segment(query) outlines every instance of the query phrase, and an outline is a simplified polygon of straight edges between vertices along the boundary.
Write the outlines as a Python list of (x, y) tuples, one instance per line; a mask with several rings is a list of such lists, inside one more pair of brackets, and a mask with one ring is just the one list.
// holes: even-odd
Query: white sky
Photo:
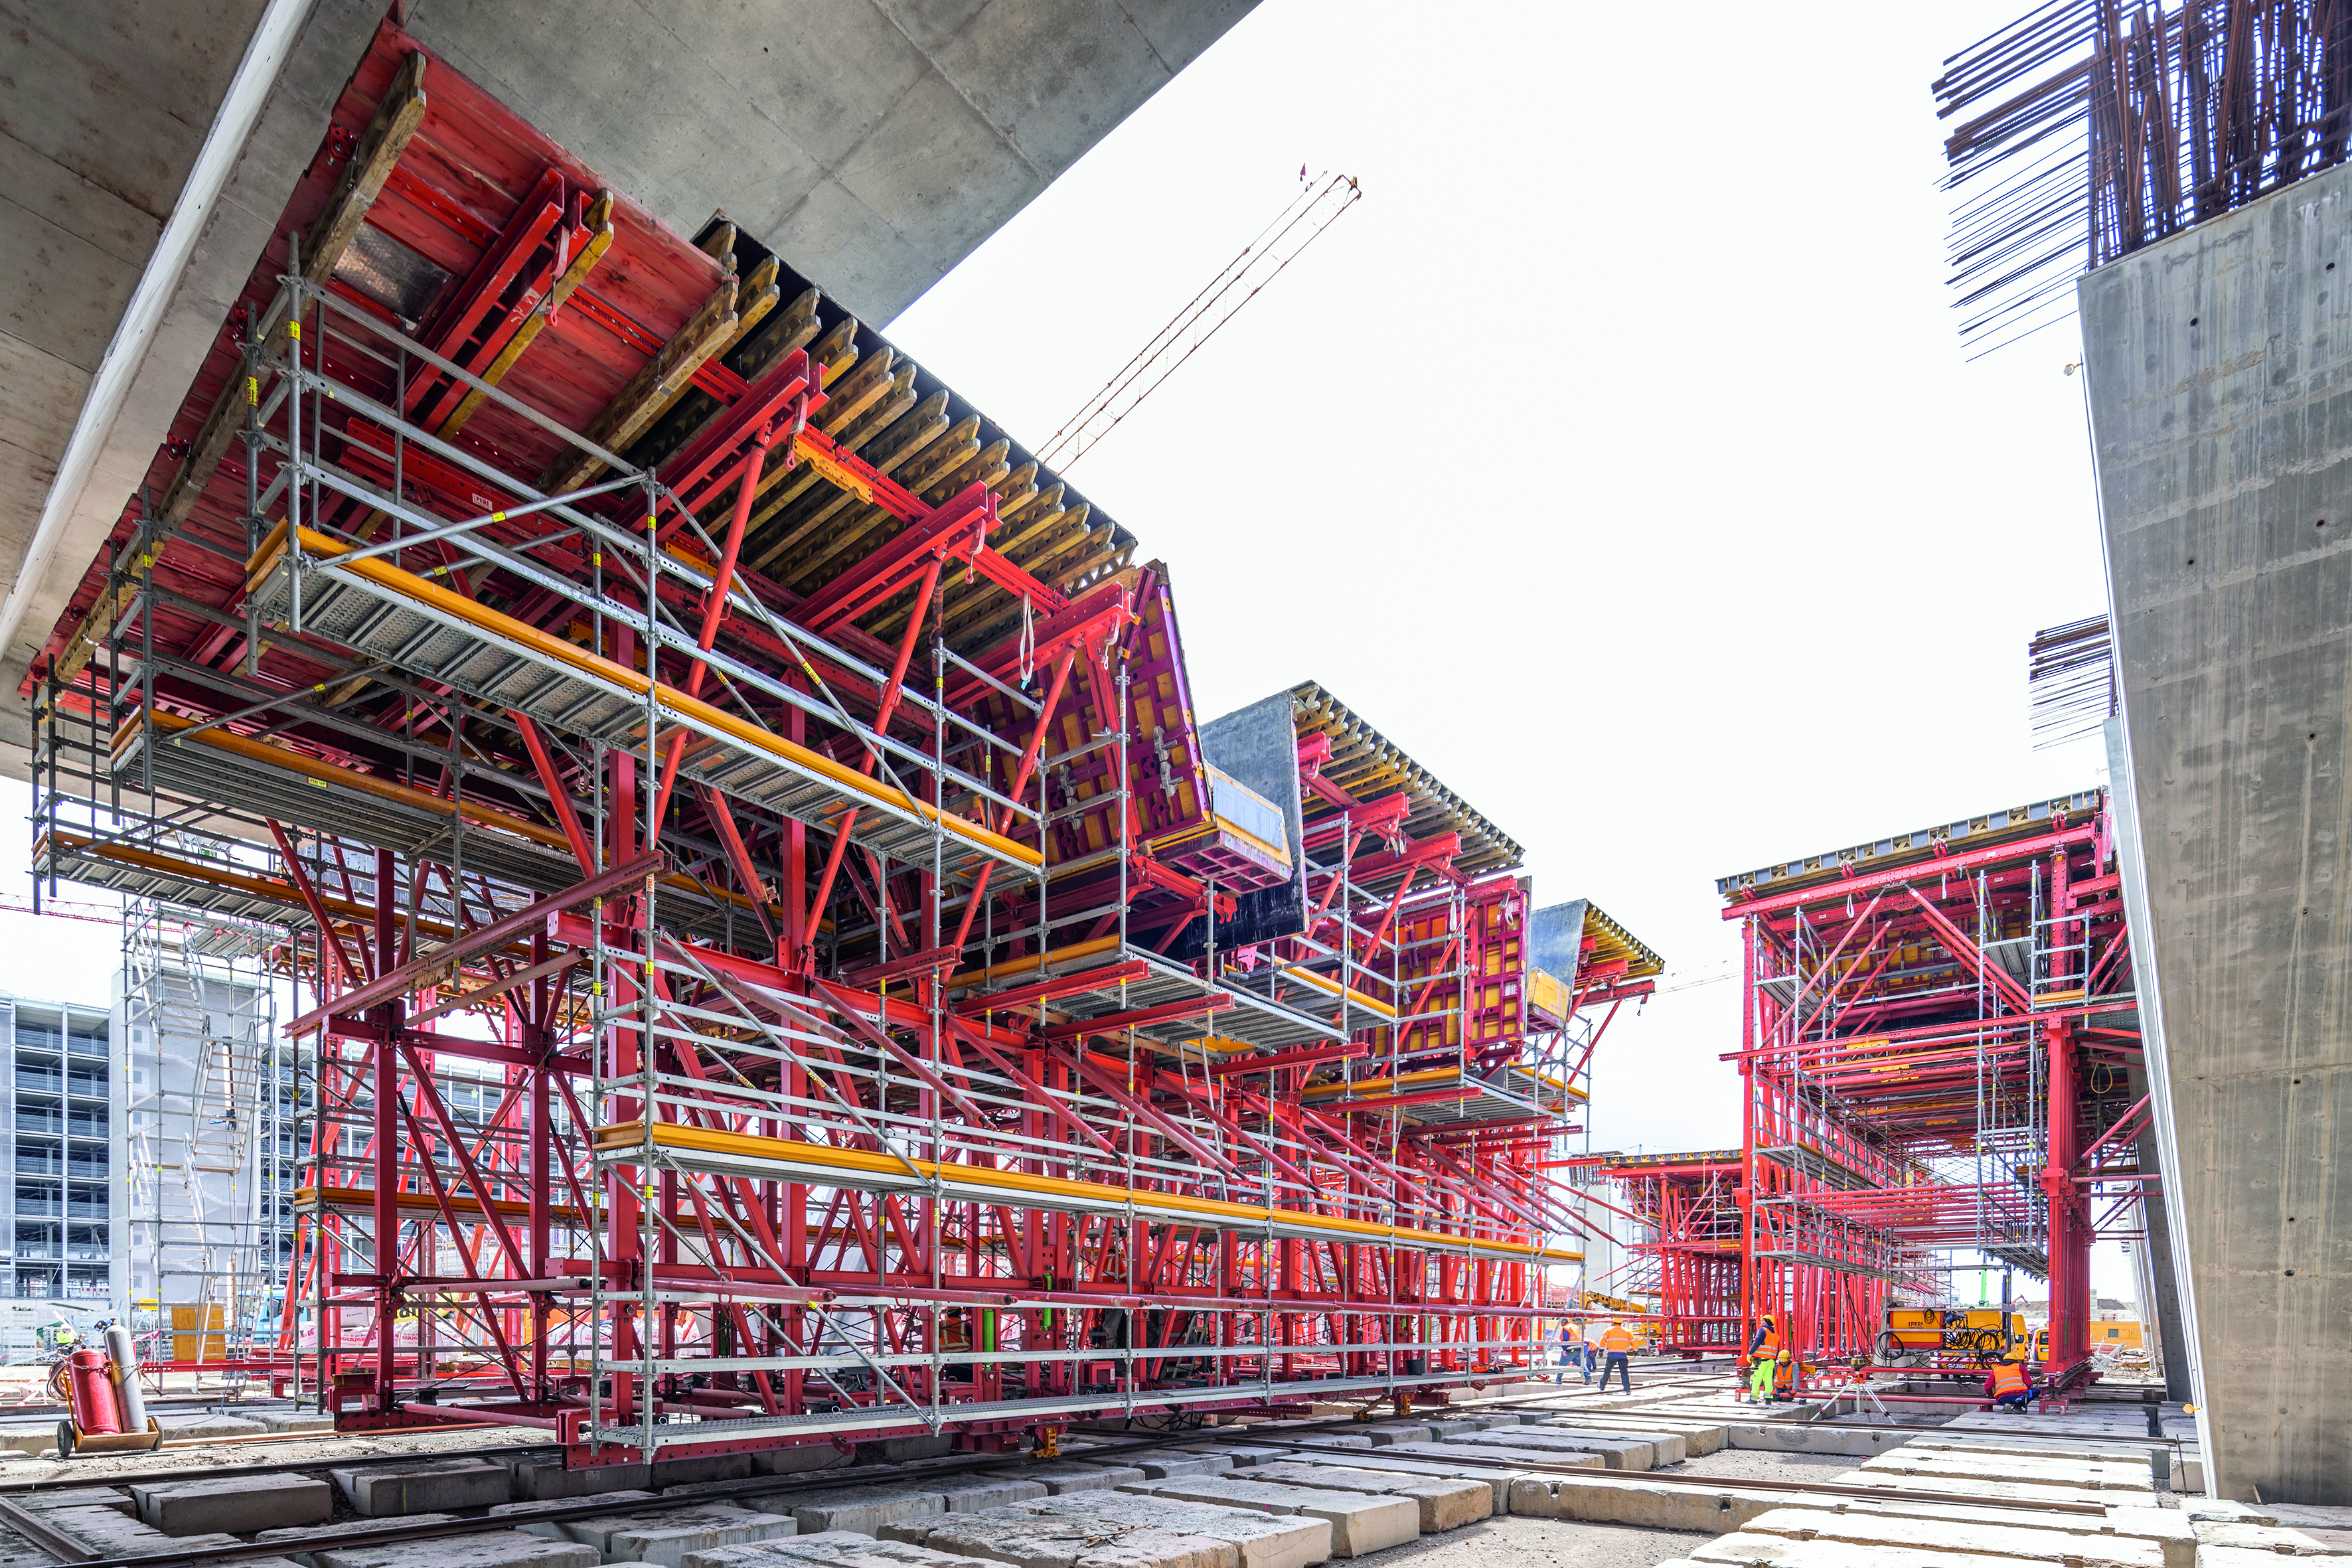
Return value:
[[(2023, 646), (2030, 632), (2105, 608), (2072, 322), (1967, 364), (1945, 282), (1941, 137), (1928, 87), (1946, 57), (2021, 14), (2024, 0), (1906, 5), (1693, 4), (1674, 11), (1487, 0), (1442, 10), (1369, 0), (1267, 0), (889, 328), (893, 340), (1010, 429), (1039, 444), (1295, 195), (1300, 164), (1357, 174), (1366, 197), (1072, 473), (1074, 482), (1171, 567), (1201, 718), (1317, 679), (1520, 841), (1544, 902), (1588, 896), (1665, 956), (1674, 990), (1613, 1026), (1596, 1065), (1595, 1148), (1720, 1147), (1737, 1142), (1738, 984), (1736, 953), (1713, 878), (2105, 782), (2095, 744), (2029, 750)], [(108, 930), (0, 914), (0, 988), (100, 1001), (117, 959)], [(2097, 1289), (2128, 1297), (2129, 1273), (2103, 1247)]]
[[(1588, 896), (1665, 956), (1672, 985), (1733, 974), (1738, 952), (1713, 878), (2105, 782), (2095, 742), (2033, 753), (2025, 723), (2028, 635), (2105, 607), (2073, 322), (1967, 364), (1945, 280), (1941, 137), (1929, 88), (1945, 58), (2021, 14), (2021, 0), (1916, 6), (1692, 5), (1676, 10), (1486, 2), (1444, 9), (1361, 0), (1267, 0), (888, 328), (894, 341), (1011, 430), (1040, 444), (1296, 193), (1299, 166), (1356, 174), (1367, 195), (1070, 474), (1171, 570), (1196, 706), (1204, 719), (1314, 678), (1521, 842), (1543, 901)], [(1716, 1148), (1738, 1143), (1738, 984), (1727, 978), (1664, 994), (1614, 1026), (1597, 1061), (1594, 1148)], [(2110, 1247), (2094, 1268), (2101, 1294), (2130, 1296), (2129, 1270)]]

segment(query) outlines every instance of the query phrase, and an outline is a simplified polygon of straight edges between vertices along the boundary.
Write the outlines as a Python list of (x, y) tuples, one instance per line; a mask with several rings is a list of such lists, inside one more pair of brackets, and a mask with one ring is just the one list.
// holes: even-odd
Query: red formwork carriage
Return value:
[(1720, 879), (1726, 918), (1740, 926), (1743, 971), (1741, 1072), (1745, 1114), (1737, 1189), (1743, 1242), (1737, 1293), (1745, 1331), (1770, 1312), (1816, 1381), (1888, 1363), (1887, 1310), (1951, 1304), (1951, 1272), (1990, 1265), (2048, 1282), (2051, 1336), (2042, 1373), (2060, 1390), (2089, 1374), (2089, 1254), (2094, 1238), (2142, 1235), (2141, 1198), (2157, 1191), (2158, 1173), (2139, 1162), (2148, 1106), (2113, 818), (2105, 791), (2088, 791)]
[(1325, 691), (1305, 685), (1210, 724), (1195, 717), (1171, 573), (1012, 437), (723, 220), (684, 240), (387, 24), (147, 479), (37, 661), (38, 871), (280, 925), (311, 1090), (278, 1345), (347, 1427), (493, 1422), (549, 1429), (582, 1461), (908, 1436), (997, 1448), (1080, 1418), (1408, 1398), (1531, 1363), (1549, 1273), (1579, 1261), (1580, 1216), (1551, 1175), (1608, 1020), (1650, 989), (1657, 957), (1589, 903), (1536, 907), (1512, 841)]
[(1740, 1149), (1679, 1153), (1591, 1155), (1570, 1161), (1609, 1182), (1618, 1201), (1609, 1205), (1626, 1223), (1628, 1260), (1620, 1278), (1601, 1283), (1612, 1296), (1634, 1301), (1651, 1314), (1659, 1348), (1692, 1356), (1736, 1352), (1743, 1342), (1742, 1269), (1746, 1240), (1739, 1194), (1746, 1166)]

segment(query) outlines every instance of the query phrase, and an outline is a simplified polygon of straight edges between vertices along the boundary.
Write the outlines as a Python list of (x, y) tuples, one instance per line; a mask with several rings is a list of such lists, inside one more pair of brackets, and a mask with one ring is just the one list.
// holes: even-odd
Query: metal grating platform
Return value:
[[(1188, 968), (1142, 948), (1107, 939), (1045, 954), (1044, 962), (1024, 961), (997, 965), (989, 974), (1012, 988), (1097, 970), (1126, 969), (1125, 976), (1095, 989), (1058, 994), (1050, 1005), (1055, 1011), (1076, 1020), (1104, 1017), (1223, 994), (1234, 1002), (1210, 1016), (1178, 1019), (1136, 1027), (1138, 1037), (1173, 1046), (1212, 1035), (1261, 1047), (1304, 1045), (1342, 1038), (1336, 1027), (1253, 993), (1208, 983)], [(980, 995), (985, 981), (976, 975), (950, 987), (950, 995), (966, 999)]]
[[(330, 560), (307, 559), (299, 564), (282, 544), (262, 564), (248, 606), (262, 621), (289, 624), (430, 683), (439, 683), (604, 747), (642, 747), (650, 700), (629, 684), (634, 674), (532, 628), (471, 606), (445, 591), (373, 559), (345, 568)], [(651, 701), (663, 727), (681, 725), (694, 731), (679, 776), (830, 832), (853, 806), (858, 811), (851, 840), (891, 861), (927, 865), (939, 840), (951, 867), (985, 857), (1026, 876), (1038, 858), (950, 815), (937, 830), (922, 806), (886, 785), (850, 787), (826, 771), (826, 759), (741, 721), (724, 726), (701, 720), (680, 706), (690, 700), (658, 687)]]
[[(55, 879), (117, 892), (128, 899), (157, 900), (200, 910), (277, 925), (309, 926), (310, 918), (289, 893), (285, 900), (243, 891), (175, 871), (169, 864), (144, 865), (105, 852), (109, 846), (68, 832), (54, 831), (45, 834), (34, 848), (33, 873), (37, 879)], [(250, 869), (222, 860), (219, 868), (232, 875), (251, 876)]]
[(152, 778), (155, 789), (188, 799), (229, 802), (244, 811), (316, 831), (371, 838), (445, 865), (457, 865), (544, 892), (561, 891), (582, 880), (572, 855), (471, 822), (457, 826), (449, 817), (204, 744), (200, 737), (177, 743), (169, 731), (132, 730), (112, 754), (113, 772), (128, 786)]

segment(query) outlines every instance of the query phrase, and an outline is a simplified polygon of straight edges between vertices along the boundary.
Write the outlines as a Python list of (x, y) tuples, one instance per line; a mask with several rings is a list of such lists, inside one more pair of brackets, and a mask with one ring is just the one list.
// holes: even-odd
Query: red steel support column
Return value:
[(2078, 1062), (2071, 1022), (2052, 1018), (2043, 1026), (2048, 1058), (2048, 1163), (2042, 1173), (2042, 1185), (2049, 1201), (2050, 1368), (2065, 1368), (2088, 1356), (2090, 1224), (2072, 1175), (2079, 1143), (2076, 1116)]
[[(398, 1277), (399, 1206), (398, 1037), (405, 1005), (394, 998), (377, 1006), (373, 1021), (379, 1032), (373, 1045), (373, 1100), (374, 1148), (373, 1200), (375, 1237), (374, 1283), (378, 1343), (374, 1409), (380, 1414), (393, 1408), (396, 1399), (395, 1282)], [(397, 902), (394, 888), (395, 855), (388, 848), (375, 851), (373, 931), (372, 974), (385, 973), (396, 962), (394, 943)]]
[(1741, 1049), (1742, 1181), (1738, 1199), (1741, 1220), (1744, 1285), (1740, 1342), (1743, 1349), (1753, 1336), (1755, 1320), (1774, 1309), (1765, 1297), (1765, 1270), (1758, 1259), (1760, 1173), (1757, 1154), (1758, 1099), (1764, 1091), (1763, 1079), (1756, 1070), (1755, 1053), (1759, 1046), (1757, 994), (1757, 922), (1751, 918), (1742, 922), (1742, 960), (1743, 963)]
[[(530, 1094), (529, 1164), (529, 1267), (533, 1279), (548, 1279), (551, 1256), (551, 1115), (550, 1072), (544, 1059), (551, 1049), (551, 997), (548, 978), (542, 975), (529, 987), (521, 1043), (538, 1060), (527, 1069)], [(548, 1398), (548, 1349), (549, 1296), (541, 1292), (530, 1297), (531, 1390), (534, 1398)], [(543, 931), (533, 934), (530, 953), (534, 967), (547, 962), (547, 940)]]

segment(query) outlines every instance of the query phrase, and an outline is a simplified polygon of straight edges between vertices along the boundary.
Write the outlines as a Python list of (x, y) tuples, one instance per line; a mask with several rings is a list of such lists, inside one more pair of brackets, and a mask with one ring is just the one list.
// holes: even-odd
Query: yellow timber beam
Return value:
[[(1149, 1221), (1300, 1239), (1375, 1245), (1540, 1263), (1583, 1261), (1581, 1251), (1418, 1229), (1389, 1224), (961, 1163), (950, 1163), (656, 1121), (650, 1130), (654, 1147), (677, 1168), (878, 1191), (901, 1192), (1015, 1207), (1130, 1215)], [(600, 1155), (623, 1158), (645, 1146), (646, 1124), (633, 1121), (597, 1128), (594, 1144)]]

